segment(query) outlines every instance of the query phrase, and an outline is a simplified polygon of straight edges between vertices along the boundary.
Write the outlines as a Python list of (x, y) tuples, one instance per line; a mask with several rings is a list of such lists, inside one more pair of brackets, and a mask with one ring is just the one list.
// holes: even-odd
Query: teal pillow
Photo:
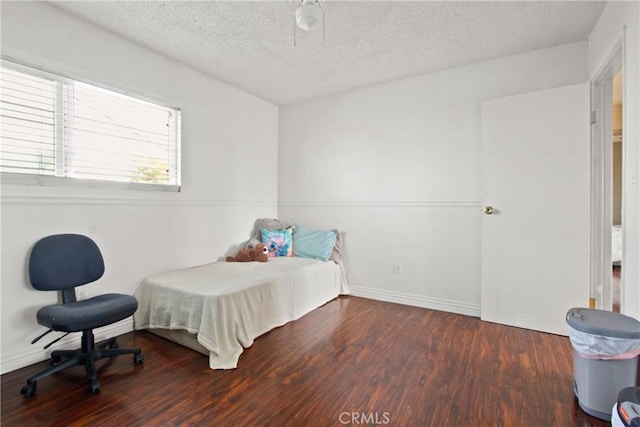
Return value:
[(331, 254), (335, 244), (337, 236), (335, 231), (317, 231), (298, 227), (293, 230), (293, 252), (294, 256), (312, 258), (327, 261)]
[(288, 257), (293, 257), (292, 242), (292, 231), (290, 227), (286, 229), (273, 231), (265, 229), (261, 230), (262, 241), (268, 249), (268, 257), (277, 257), (281, 256)]

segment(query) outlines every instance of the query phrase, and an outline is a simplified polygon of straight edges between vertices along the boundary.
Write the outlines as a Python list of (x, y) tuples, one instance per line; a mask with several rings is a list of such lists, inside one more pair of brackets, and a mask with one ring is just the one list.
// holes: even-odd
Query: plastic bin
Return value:
[(640, 352), (640, 322), (628, 316), (607, 311), (582, 308), (572, 308), (567, 313), (566, 320), (569, 326), (569, 337), (573, 347), (574, 389), (579, 405), (586, 413), (607, 421), (611, 419), (612, 409), (618, 398), (618, 394), (623, 388), (635, 386)]
[(621, 390), (619, 393), (617, 402), (612, 411), (611, 422), (613, 427), (640, 427), (640, 387), (629, 387)]

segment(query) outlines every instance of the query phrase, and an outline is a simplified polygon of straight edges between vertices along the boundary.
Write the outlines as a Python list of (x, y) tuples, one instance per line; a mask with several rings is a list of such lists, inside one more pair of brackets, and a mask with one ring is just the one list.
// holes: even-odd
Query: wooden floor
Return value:
[(141, 346), (145, 359), (144, 364), (136, 366), (128, 355), (100, 363), (102, 391), (94, 395), (89, 394), (82, 367), (76, 367), (40, 381), (35, 397), (23, 398), (19, 391), (28, 376), (49, 366), (43, 362), (2, 376), (1, 422), (3, 426), (327, 426), (354, 425), (427, 426), (603, 426), (610, 425), (580, 411), (573, 394), (572, 351), (568, 338), (484, 322), (472, 317), (352, 297), (341, 297), (299, 319), (258, 338), (242, 355), (237, 370), (211, 371), (205, 356), (164, 340), (145, 331), (132, 332), (119, 337), (120, 347)]

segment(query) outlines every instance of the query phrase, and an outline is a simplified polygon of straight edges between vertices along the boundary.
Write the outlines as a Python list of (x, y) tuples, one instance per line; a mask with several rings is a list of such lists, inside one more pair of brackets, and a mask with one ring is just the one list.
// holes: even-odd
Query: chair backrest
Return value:
[(38, 241), (32, 249), (29, 260), (29, 279), (34, 288), (42, 291), (55, 290), (63, 290), (86, 284), (98, 280), (104, 273), (104, 260), (98, 247), (94, 241), (88, 237), (76, 234), (60, 234), (46, 237)]

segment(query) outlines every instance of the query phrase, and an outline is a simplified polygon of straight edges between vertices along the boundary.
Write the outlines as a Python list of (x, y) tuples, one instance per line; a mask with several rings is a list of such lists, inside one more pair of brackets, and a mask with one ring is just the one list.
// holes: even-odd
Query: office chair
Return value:
[(76, 350), (56, 350), (51, 353), (51, 367), (29, 378), (20, 392), (26, 397), (33, 396), (36, 391), (37, 381), (70, 367), (84, 365), (91, 393), (101, 390), (94, 361), (123, 354), (133, 354), (135, 364), (141, 364), (144, 359), (139, 348), (129, 349), (119, 349), (115, 337), (95, 344), (93, 329), (111, 324), (131, 316), (137, 309), (138, 303), (134, 296), (119, 294), (105, 294), (79, 301), (76, 298), (75, 288), (98, 280), (104, 273), (104, 263), (102, 255), (96, 243), (86, 236), (74, 234), (60, 234), (46, 237), (38, 241), (32, 249), (29, 259), (29, 277), (31, 284), (35, 289), (45, 291), (61, 291), (62, 303), (41, 307), (36, 314), (37, 322), (50, 329), (35, 339), (32, 344), (51, 331), (70, 332), (82, 332), (81, 348)]

